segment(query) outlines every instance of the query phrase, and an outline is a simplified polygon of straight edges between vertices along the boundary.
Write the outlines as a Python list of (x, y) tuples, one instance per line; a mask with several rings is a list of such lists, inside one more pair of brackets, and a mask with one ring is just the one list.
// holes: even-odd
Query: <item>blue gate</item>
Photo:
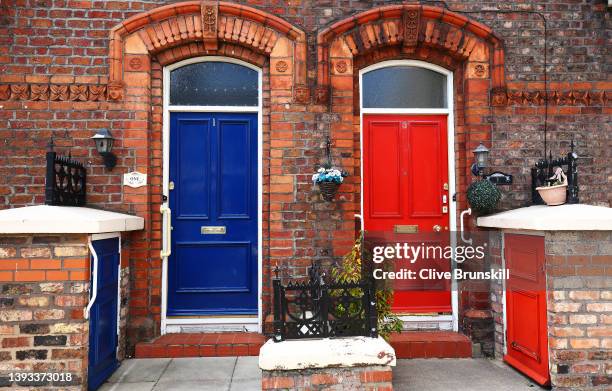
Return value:
[[(119, 365), (116, 354), (118, 342), (117, 328), (119, 260), (119, 237), (92, 241), (93, 250), (95, 251), (90, 260), (92, 272), (90, 295), (90, 301), (94, 300), (89, 312), (90, 325), (89, 340), (88, 390), (96, 390), (112, 374)], [(97, 265), (97, 274), (95, 270)]]

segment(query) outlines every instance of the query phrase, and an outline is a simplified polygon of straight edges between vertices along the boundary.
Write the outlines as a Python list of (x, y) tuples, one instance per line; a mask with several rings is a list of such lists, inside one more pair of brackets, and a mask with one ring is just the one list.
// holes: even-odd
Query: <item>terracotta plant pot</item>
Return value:
[(332, 201), (336, 194), (341, 184), (340, 183), (332, 182), (319, 182), (318, 184), (322, 197), (325, 201)]
[(537, 187), (536, 189), (546, 204), (550, 206), (560, 205), (566, 203), (567, 189), (567, 183), (553, 186), (547, 186)]

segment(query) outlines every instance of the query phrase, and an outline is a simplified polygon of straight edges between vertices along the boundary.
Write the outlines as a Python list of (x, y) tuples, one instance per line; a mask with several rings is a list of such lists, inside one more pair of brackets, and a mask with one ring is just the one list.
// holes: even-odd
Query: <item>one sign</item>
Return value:
[(123, 185), (128, 186), (132, 188), (136, 188), (144, 186), (147, 184), (147, 175), (136, 171), (132, 171), (134, 172), (125, 173), (123, 179)]

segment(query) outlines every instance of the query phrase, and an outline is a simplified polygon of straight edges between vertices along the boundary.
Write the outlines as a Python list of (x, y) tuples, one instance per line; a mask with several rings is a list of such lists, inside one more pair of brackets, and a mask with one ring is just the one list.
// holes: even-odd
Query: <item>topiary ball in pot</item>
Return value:
[(501, 193), (497, 187), (488, 180), (483, 179), (472, 183), (468, 188), (467, 193), (467, 198), (471, 208), (478, 214), (487, 214), (493, 212), (496, 208), (501, 198)]

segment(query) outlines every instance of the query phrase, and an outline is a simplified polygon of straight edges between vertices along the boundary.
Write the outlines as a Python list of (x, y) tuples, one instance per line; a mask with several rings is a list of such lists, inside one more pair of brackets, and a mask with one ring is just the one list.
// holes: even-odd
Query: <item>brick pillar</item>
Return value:
[[(0, 372), (0, 386), (11, 386), (6, 373), (13, 372), (44, 372), (69, 373), (73, 379), (66, 384), (68, 390), (80, 390), (86, 386), (89, 324), (83, 317), (83, 309), (87, 305), (90, 275), (87, 236), (83, 234), (39, 235), (3, 235), (0, 239), (0, 358), (3, 368)], [(42, 384), (25, 381), (18, 384), (27, 387)], [(47, 382), (42, 385), (52, 384)]]
[(149, 179), (148, 185), (138, 188), (123, 186), (123, 201), (130, 206), (131, 212), (145, 219), (145, 230), (131, 234), (130, 266), (133, 277), (131, 281), (129, 304), (128, 339), (128, 353), (132, 353), (132, 347), (135, 342), (158, 334), (161, 318), (161, 260), (158, 255), (161, 244), (161, 215), (157, 212), (161, 203), (161, 182), (152, 182), (152, 178), (161, 178), (162, 154), (151, 154), (151, 140), (161, 141), (162, 124), (160, 106), (153, 106), (160, 121), (151, 121), (152, 88), (162, 88), (151, 84), (151, 72), (161, 72), (159, 67), (152, 69), (150, 56), (145, 45), (136, 32), (124, 39), (124, 58), (123, 62), (124, 98), (120, 103), (109, 103), (110, 108), (129, 112), (129, 120), (112, 122), (113, 132), (121, 133), (120, 146), (133, 152), (127, 159), (125, 166), (132, 170), (147, 174)]

